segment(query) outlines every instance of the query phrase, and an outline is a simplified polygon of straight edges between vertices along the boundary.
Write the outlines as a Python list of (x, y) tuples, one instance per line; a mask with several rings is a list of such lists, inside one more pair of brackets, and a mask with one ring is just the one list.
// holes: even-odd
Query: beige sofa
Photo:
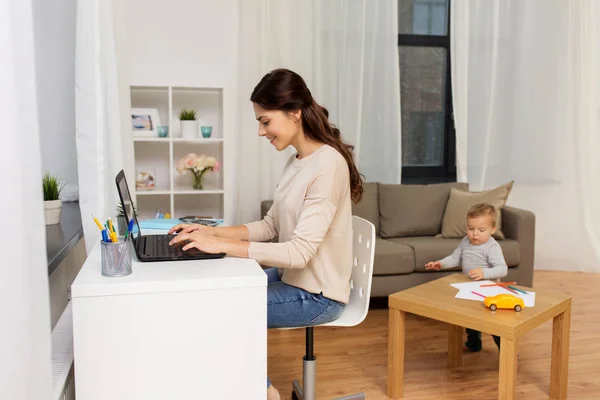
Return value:
[[(401, 290), (459, 271), (460, 267), (449, 270), (439, 271), (425, 271), (425, 263), (438, 260), (450, 254), (459, 244), (461, 238), (443, 238), (438, 235), (441, 231), (442, 221), (451, 189), (468, 190), (467, 183), (449, 183), (425, 185), (400, 185), (373, 183), (365, 183), (363, 198), (359, 204), (353, 204), (353, 213), (370, 221), (375, 225), (377, 236), (375, 251), (374, 272), (371, 297), (383, 297)], [(531, 287), (533, 282), (534, 245), (535, 241), (535, 215), (528, 211), (507, 206), (502, 209), (502, 230), (506, 239), (498, 240), (503, 251), (509, 270), (506, 280), (515, 281), (522, 285)], [(272, 201), (262, 201), (261, 210), (263, 217), (271, 206)]]

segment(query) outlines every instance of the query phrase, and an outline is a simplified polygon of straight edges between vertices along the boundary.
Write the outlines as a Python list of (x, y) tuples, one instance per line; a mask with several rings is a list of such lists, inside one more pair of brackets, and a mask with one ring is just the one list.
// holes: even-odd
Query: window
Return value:
[(399, 25), (398, 46), (400, 65), (400, 84), (401, 98), (403, 183), (456, 181), (454, 126), (452, 118), (452, 107), (450, 73), (449, 0), (399, 0)]

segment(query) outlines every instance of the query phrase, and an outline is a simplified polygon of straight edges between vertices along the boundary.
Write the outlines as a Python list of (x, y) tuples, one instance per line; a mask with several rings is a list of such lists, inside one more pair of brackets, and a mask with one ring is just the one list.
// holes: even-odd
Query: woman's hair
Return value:
[(360, 202), (363, 193), (362, 178), (355, 164), (353, 157), (354, 146), (344, 143), (340, 131), (328, 121), (329, 112), (314, 100), (310, 91), (302, 78), (295, 72), (285, 69), (275, 69), (264, 76), (252, 92), (250, 100), (267, 110), (279, 110), (287, 112), (302, 110), (302, 124), (304, 133), (309, 139), (329, 145), (337, 150), (344, 158), (348, 165), (350, 176), (351, 199), (356, 203)]

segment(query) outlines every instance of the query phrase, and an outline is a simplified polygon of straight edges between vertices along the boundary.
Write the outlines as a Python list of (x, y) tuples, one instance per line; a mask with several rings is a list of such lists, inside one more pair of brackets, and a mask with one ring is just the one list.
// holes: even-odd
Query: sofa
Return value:
[[(446, 206), (452, 190), (468, 194), (468, 185), (464, 183), (448, 183), (421, 185), (384, 184), (375, 182), (364, 183), (363, 199), (357, 204), (353, 204), (353, 214), (366, 219), (374, 224), (377, 234), (371, 297), (385, 297), (393, 293), (460, 271), (460, 267), (438, 271), (425, 271), (425, 264), (430, 261), (439, 260), (452, 253), (461, 241), (462, 237), (445, 237), (441, 235)], [(503, 238), (496, 238), (502, 249), (508, 268), (508, 276), (503, 280), (516, 281), (520, 285), (531, 287), (533, 283), (533, 275), (535, 232), (535, 217), (532, 212), (504, 205), (500, 209), (501, 230)], [(263, 217), (272, 205), (272, 201), (268, 200), (261, 203), (261, 213)]]

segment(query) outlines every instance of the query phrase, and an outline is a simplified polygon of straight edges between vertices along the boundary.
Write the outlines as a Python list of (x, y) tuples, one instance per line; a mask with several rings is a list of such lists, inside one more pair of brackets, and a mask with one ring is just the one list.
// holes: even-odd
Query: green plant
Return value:
[(55, 176), (48, 174), (50, 173), (46, 173), (43, 177), (43, 191), (44, 201), (48, 201), (59, 200), (60, 193), (64, 187), (64, 184)]
[(197, 111), (193, 110), (182, 109), (179, 115), (179, 119), (182, 121), (189, 120), (194, 121), (192, 120), (196, 120), (196, 112)]
[[(116, 216), (118, 217), (122, 217), (124, 218), (125, 216), (121, 202), (120, 204), (119, 202), (116, 208)], [(132, 202), (133, 212), (136, 217), (137, 217), (138, 214), (135, 202)]]

